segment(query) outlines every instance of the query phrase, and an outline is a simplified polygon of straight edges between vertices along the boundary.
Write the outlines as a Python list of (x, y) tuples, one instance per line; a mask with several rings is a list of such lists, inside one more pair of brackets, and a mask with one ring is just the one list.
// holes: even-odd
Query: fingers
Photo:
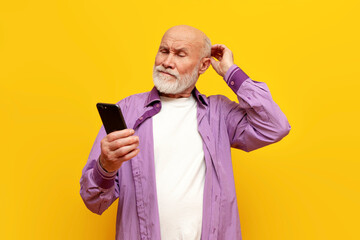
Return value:
[(114, 158), (122, 158), (134, 150), (139, 146), (139, 143), (138, 142), (136, 143), (119, 148), (112, 152)]
[(219, 60), (220, 62), (225, 52), (228, 48), (225, 45), (221, 44), (214, 44), (216, 45), (212, 45), (211, 50), (211, 56)]
[(215, 58), (220, 61), (222, 60), (223, 52), (224, 51), (220, 50), (217, 49), (211, 52), (211, 56)]
[(217, 50), (221, 50), (228, 49), (224, 44), (214, 44), (213, 46), (212, 44), (211, 50), (213, 51)]
[[(211, 59), (211, 63), (216, 72), (221, 76), (224, 77), (229, 68), (234, 64), (234, 60), (233, 55), (231, 50), (224, 45), (222, 44), (216, 44), (212, 46), (211, 51), (211, 55), (213, 58)], [(217, 59), (218, 61), (214, 60)]]
[(224, 45), (222, 44), (216, 44), (212, 46), (211, 51), (211, 56), (215, 58), (219, 61), (222, 61), (225, 57), (226, 61), (233, 60), (233, 56), (231, 50)]
[(220, 63), (213, 58), (210, 59), (212, 67), (217, 71)]
[(135, 157), (140, 151), (140, 149), (136, 149), (130, 152), (126, 155), (122, 157), (122, 161), (127, 161)]
[(114, 151), (124, 146), (130, 145), (135, 143), (139, 143), (139, 137), (137, 136), (131, 136), (124, 138), (120, 138), (115, 140), (111, 142), (109, 142), (109, 149), (112, 151)]
[(103, 156), (103, 154), (100, 155), (101, 166), (108, 172), (113, 172), (119, 169), (121, 166), (123, 162), (130, 160), (136, 156), (140, 151), (139, 149), (134, 149), (121, 157), (117, 158), (115, 158), (107, 159), (107, 156)]
[(125, 129), (117, 131), (111, 133), (106, 136), (107, 140), (108, 141), (110, 142), (115, 140), (117, 139), (124, 138), (130, 136), (134, 134), (134, 130), (132, 129)]
[(116, 151), (121, 150), (120, 152), (124, 155), (133, 150), (133, 148), (128, 149), (130, 148), (127, 146), (132, 146), (136, 145), (136, 148), (139, 144), (139, 137), (137, 136), (131, 136), (135, 133), (133, 129), (123, 129), (125, 130), (116, 131), (109, 134), (101, 140), (101, 150), (107, 158), (115, 157), (113, 156), (119, 157), (119, 154), (115, 154)]
[(117, 131), (109, 134), (108, 136), (103, 139), (102, 143), (102, 147), (107, 154), (107, 155), (111, 155), (111, 157), (113, 157), (117, 158), (122, 156), (125, 155), (139, 146), (139, 137), (137, 136), (130, 136), (133, 134), (130, 128), (125, 130)]
[(105, 136), (101, 141), (101, 152), (100, 159), (102, 166), (106, 171), (111, 172), (115, 171), (120, 168), (122, 162), (129, 160), (137, 155), (141, 151), (137, 148), (139, 145), (139, 136), (133, 136), (135, 130), (129, 129), (124, 129), (126, 130), (116, 131)]

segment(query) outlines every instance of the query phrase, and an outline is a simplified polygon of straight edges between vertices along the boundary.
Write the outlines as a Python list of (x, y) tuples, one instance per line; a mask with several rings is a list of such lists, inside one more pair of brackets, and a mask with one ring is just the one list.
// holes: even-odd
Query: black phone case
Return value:
[(115, 104), (101, 103), (97, 103), (97, 105), (96, 105), (102, 121), (107, 134), (111, 133), (111, 132), (120, 130), (128, 128), (127, 127), (121, 111), (120, 107)]

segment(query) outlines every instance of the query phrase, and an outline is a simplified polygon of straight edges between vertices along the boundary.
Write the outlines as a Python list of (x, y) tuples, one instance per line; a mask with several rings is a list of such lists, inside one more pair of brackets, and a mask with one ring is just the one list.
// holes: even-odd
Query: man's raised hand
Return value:
[[(227, 71), (234, 63), (233, 55), (230, 49), (228, 49), (225, 45), (221, 44), (216, 44), (212, 46), (211, 51), (211, 56), (214, 57), (210, 59), (211, 61), (212, 66), (217, 73), (221, 76), (224, 77)], [(215, 57), (218, 61), (214, 60)]]
[(113, 172), (118, 170), (123, 162), (131, 159), (137, 155), (141, 151), (137, 148), (139, 145), (139, 140), (138, 136), (133, 136), (135, 130), (131, 129), (123, 129), (125, 130), (116, 131), (111, 133), (104, 137), (101, 141), (101, 148), (100, 163), (104, 170), (108, 172)]

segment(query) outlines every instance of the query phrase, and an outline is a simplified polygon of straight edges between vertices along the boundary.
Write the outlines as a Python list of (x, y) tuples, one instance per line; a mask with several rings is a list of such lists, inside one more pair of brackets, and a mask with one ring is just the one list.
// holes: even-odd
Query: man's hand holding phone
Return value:
[(101, 140), (101, 147), (100, 164), (105, 171), (110, 172), (115, 172), (121, 167), (122, 163), (131, 159), (137, 155), (141, 151), (137, 148), (139, 145), (139, 140), (138, 136), (134, 136), (134, 129), (122, 129), (124, 130), (115, 131), (110, 133)]

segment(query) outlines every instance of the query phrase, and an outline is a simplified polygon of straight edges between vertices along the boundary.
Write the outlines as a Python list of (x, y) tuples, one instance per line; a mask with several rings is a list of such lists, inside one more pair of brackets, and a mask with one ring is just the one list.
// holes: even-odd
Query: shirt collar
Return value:
[[(146, 107), (155, 103), (156, 102), (160, 102), (160, 98), (159, 93), (155, 86), (154, 86), (151, 91), (150, 91), (147, 99), (145, 102), (145, 107)], [(208, 106), (208, 101), (205, 95), (201, 94), (197, 89), (196, 87), (195, 87), (192, 92), (193, 96), (195, 97), (196, 101), (202, 105)]]
[(199, 92), (196, 87), (195, 87), (192, 92), (192, 93), (197, 101), (198, 102), (202, 104), (203, 105), (208, 106), (208, 101), (207, 97)]
[(160, 98), (159, 93), (156, 88), (155, 85), (149, 93), (148, 97), (145, 102), (145, 107), (149, 106), (150, 105), (151, 105), (156, 102), (160, 102)]

